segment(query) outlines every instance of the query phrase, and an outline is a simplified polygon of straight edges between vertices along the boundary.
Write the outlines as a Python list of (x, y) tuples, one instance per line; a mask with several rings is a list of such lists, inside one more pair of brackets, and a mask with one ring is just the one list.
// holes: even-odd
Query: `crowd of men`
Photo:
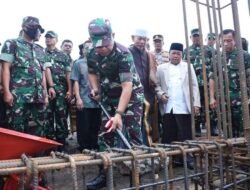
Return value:
[[(110, 21), (106, 19), (98, 18), (90, 21), (88, 28), (90, 38), (79, 46), (80, 57), (74, 61), (70, 55), (73, 45), (72, 41), (64, 40), (61, 46), (61, 50), (57, 48), (58, 34), (54, 31), (46, 31), (45, 36), (46, 49), (36, 43), (45, 31), (36, 17), (27, 16), (23, 20), (20, 35), (15, 39), (6, 40), (3, 45), (0, 57), (1, 64), (1, 75), (0, 112), (1, 126), (18, 131), (52, 139), (61, 143), (65, 146), (69, 131), (77, 130), (77, 138), (79, 145), (79, 150), (88, 149), (103, 151), (110, 147), (119, 147), (126, 148), (116, 131), (119, 128), (131, 144), (144, 145), (150, 146), (150, 142), (170, 143), (174, 141), (183, 141), (192, 139), (191, 119), (192, 107), (194, 107), (196, 136), (201, 136), (200, 128), (206, 128), (204, 93), (204, 79), (202, 65), (202, 51), (199, 29), (192, 29), (190, 37), (192, 44), (189, 48), (184, 49), (182, 44), (178, 42), (172, 43), (168, 51), (163, 50), (164, 40), (163, 35), (157, 34), (153, 36), (154, 51), (147, 50), (149, 38), (147, 31), (143, 29), (138, 29), (131, 35), (133, 43), (128, 48), (115, 41)], [(237, 55), (235, 36), (235, 32), (229, 29), (222, 32), (220, 38), (224, 46), (226, 59), (229, 82), (229, 91), (231, 103), (233, 136), (241, 136), (243, 131), (242, 116), (242, 108), (239, 77), (239, 64), (236, 59)], [(216, 90), (214, 83), (216, 73), (213, 70), (213, 56), (216, 56), (214, 45), (217, 39), (215, 33), (209, 33), (206, 39), (207, 45), (204, 46), (204, 57), (205, 61), (207, 86), (209, 90), (211, 126), (213, 135), (218, 135), (217, 121), (215, 109), (219, 104), (215, 97)], [(99, 175), (88, 183), (88, 189), (96, 189), (105, 186), (105, 175), (101, 166)], [(244, 62), (249, 98), (250, 72), (250, 58), (248, 52), (244, 50)], [(108, 118), (103, 109), (113, 117)], [(247, 49), (247, 40), (243, 46)], [(71, 127), (68, 125), (69, 116)], [(190, 64), (186, 63), (190, 59)], [(76, 123), (76, 128), (72, 126)]]

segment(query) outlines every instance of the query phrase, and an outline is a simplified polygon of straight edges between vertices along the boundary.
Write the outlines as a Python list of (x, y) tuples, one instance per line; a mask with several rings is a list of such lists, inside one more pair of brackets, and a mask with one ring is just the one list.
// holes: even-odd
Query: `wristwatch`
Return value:
[(124, 113), (122, 111), (116, 110), (115, 113), (121, 115), (119, 116), (124, 116)]
[(54, 85), (50, 85), (49, 84), (48, 89), (53, 88), (54, 88)]

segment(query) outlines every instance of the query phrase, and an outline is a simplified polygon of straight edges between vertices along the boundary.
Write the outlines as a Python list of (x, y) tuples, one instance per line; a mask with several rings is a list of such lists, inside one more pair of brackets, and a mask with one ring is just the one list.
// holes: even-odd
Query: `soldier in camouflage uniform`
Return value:
[[(243, 135), (243, 127), (242, 108), (242, 104), (240, 87), (239, 68), (239, 62), (237, 62), (237, 50), (235, 46), (236, 42), (235, 41), (235, 33), (232, 29), (228, 29), (223, 31), (222, 39), (224, 43), (224, 47), (226, 56), (228, 76), (229, 82), (229, 88), (231, 107), (232, 127), (233, 137), (238, 137)], [(246, 79), (248, 98), (250, 97), (249, 89), (250, 85), (250, 56), (245, 50), (244, 53), (244, 60)], [(214, 96), (215, 92), (214, 85), (214, 78), (213, 80), (214, 75), (212, 72), (209, 77), (210, 77), (210, 90), (211, 98), (210, 102), (213, 107), (216, 107), (216, 101)]]
[[(210, 62), (209, 66), (207, 70), (207, 75), (209, 75), (209, 74), (213, 68), (212, 52), (214, 52), (215, 55), (216, 53), (216, 49), (214, 47), (216, 41), (216, 37), (215, 33), (208, 33), (206, 39), (207, 45), (204, 46), (204, 49), (206, 61)], [(217, 112), (216, 114), (216, 109), (211, 109), (210, 107), (209, 114), (210, 112), (210, 116), (211, 134), (213, 136), (217, 136), (219, 133), (217, 123), (218, 125)]]
[[(75, 133), (77, 129), (76, 128), (76, 107), (74, 103), (76, 99), (75, 96), (75, 95), (72, 91), (72, 100), (69, 107), (70, 124), (70, 131), (73, 136), (74, 131)], [(73, 42), (71, 40), (67, 39), (63, 40), (63, 41), (61, 45), (61, 50), (69, 56), (70, 60), (71, 69), (72, 67), (73, 69), (73, 65), (74, 61), (71, 56), (71, 54), (73, 47)], [(69, 138), (72, 139), (72, 138), (73, 137)], [(73, 82), (72, 85), (73, 87)]]
[(46, 74), (48, 85), (48, 92), (50, 96), (49, 107), (47, 111), (48, 117), (48, 126), (51, 130), (51, 138), (53, 138), (59, 142), (65, 145), (65, 140), (68, 135), (68, 125), (67, 121), (68, 113), (68, 106), (67, 101), (70, 101), (71, 97), (71, 90), (70, 73), (71, 69), (68, 55), (56, 48), (57, 38), (58, 38), (57, 34), (53, 31), (48, 31), (45, 36), (46, 40), (46, 44), (47, 48), (45, 49), (46, 57), (46, 63), (44, 67), (46, 68)]
[(205, 46), (207, 46), (214, 49), (214, 46), (216, 41), (216, 37), (215, 33), (208, 33), (206, 39), (207, 45)]
[[(138, 75), (135, 68), (132, 55), (127, 48), (113, 40), (113, 35), (110, 23), (107, 19), (98, 18), (93, 20), (89, 23), (89, 33), (93, 44), (92, 44), (87, 55), (87, 60), (90, 83), (92, 87), (91, 93), (94, 97), (93, 98), (98, 101), (99, 96), (99, 92), (101, 92), (101, 101), (104, 106), (113, 117), (112, 132), (108, 134), (104, 126), (109, 119), (105, 116), (102, 117), (102, 125), (100, 131), (101, 132), (99, 140), (100, 151), (104, 150), (108, 147), (120, 147), (121, 142), (114, 130), (117, 128), (121, 129), (129, 142), (139, 145), (142, 144), (141, 123), (144, 96), (143, 95), (143, 89)], [(96, 189), (105, 186), (105, 174), (101, 171), (99, 176), (87, 184), (88, 189)]]
[(159, 34), (153, 36), (153, 41), (155, 49), (152, 53), (154, 54), (156, 58), (157, 66), (161, 64), (169, 62), (169, 52), (168, 52), (164, 50), (163, 51), (164, 39), (163, 35)]
[[(193, 43), (189, 48), (190, 54), (190, 61), (193, 66), (194, 67), (198, 82), (200, 94), (201, 107), (199, 115), (195, 117), (195, 124), (196, 136), (200, 136), (201, 135), (201, 131), (200, 126), (205, 127), (205, 108), (204, 89), (204, 83), (202, 71), (202, 64), (201, 51), (199, 35), (200, 35), (199, 29), (195, 29), (191, 30), (191, 37), (190, 37)], [(206, 69), (207, 77), (209, 72), (212, 65), (211, 61), (212, 55), (210, 48), (204, 48), (204, 50)], [(187, 60), (187, 49), (185, 49), (184, 52), (183, 56), (183, 60)]]
[[(41, 26), (38, 19), (34, 17), (28, 16), (23, 19), (22, 28), (22, 35), (16, 39), (7, 40), (4, 44), (2, 50), (0, 57), (3, 69), (2, 73), (3, 75), (3, 84), (4, 100), (7, 105), (7, 115), (8, 123), (11, 129), (22, 132), (44, 137), (46, 136), (45, 119), (45, 114), (46, 104), (48, 101), (46, 86), (45, 74), (43, 68), (45, 55), (42, 47), (33, 42), (39, 40), (40, 34), (44, 32), (44, 30)], [(32, 118), (36, 125), (31, 127), (29, 124), (29, 119)]]

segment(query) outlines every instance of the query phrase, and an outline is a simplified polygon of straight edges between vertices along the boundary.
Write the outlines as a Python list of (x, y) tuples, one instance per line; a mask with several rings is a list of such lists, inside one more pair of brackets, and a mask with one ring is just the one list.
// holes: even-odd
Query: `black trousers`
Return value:
[(6, 127), (6, 128), (8, 127), (6, 115), (6, 105), (3, 99), (3, 95), (4, 94), (0, 93), (0, 127)]
[(191, 140), (192, 138), (191, 119), (191, 114), (173, 114), (171, 110), (171, 113), (167, 114), (164, 114), (163, 119), (163, 128), (162, 143), (167, 144), (171, 143), (173, 141), (180, 141)]
[(81, 110), (77, 110), (76, 114), (77, 138), (78, 144), (80, 145), (80, 149), (98, 149), (98, 142), (97, 144), (98, 138), (98, 132), (100, 128), (101, 122), (101, 109), (99, 108), (84, 108)]

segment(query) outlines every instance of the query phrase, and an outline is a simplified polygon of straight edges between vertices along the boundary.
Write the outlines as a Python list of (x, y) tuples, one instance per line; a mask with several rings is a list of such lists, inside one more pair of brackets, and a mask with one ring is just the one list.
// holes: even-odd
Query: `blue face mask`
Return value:
[(37, 38), (37, 37), (39, 33), (39, 28), (28, 28), (28, 27), (23, 30), (32, 40), (38, 39)]

